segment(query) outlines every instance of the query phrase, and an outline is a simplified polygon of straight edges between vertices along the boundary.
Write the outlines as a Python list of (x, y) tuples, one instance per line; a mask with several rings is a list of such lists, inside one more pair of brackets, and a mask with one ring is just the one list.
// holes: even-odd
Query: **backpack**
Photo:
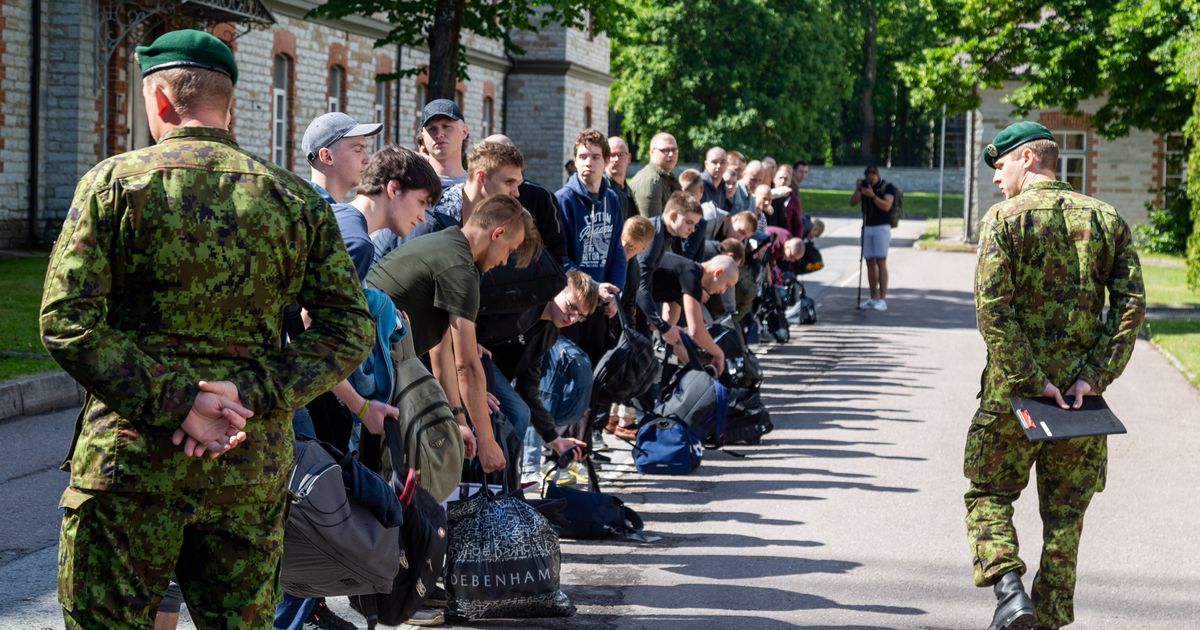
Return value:
[(638, 471), (643, 473), (666, 474), (688, 474), (700, 465), (704, 449), (700, 441), (684, 421), (677, 417), (660, 416), (653, 412), (647, 412), (639, 426), (633, 450), (634, 461)]
[[(406, 453), (406, 461), (420, 473), (420, 483), (439, 503), (451, 494), (460, 481), (464, 451), (462, 436), (440, 385), (421, 361), (413, 355), (411, 335), (393, 347), (394, 377), (392, 404), (400, 410), (399, 422), (402, 433), (401, 443)], [(375, 461), (382, 442), (377, 438), (372, 439), (364, 431), (362, 443), (365, 461)]]
[(680, 335), (689, 356), (689, 364), (676, 372), (663, 387), (663, 401), (655, 409), (656, 415), (677, 418), (685, 422), (700, 443), (708, 442), (718, 445), (725, 430), (725, 423), (728, 406), (728, 389), (701, 366), (698, 355), (699, 349), (688, 336)]
[(733, 390), (730, 395), (731, 402), (726, 423), (726, 430), (722, 441), (723, 445), (745, 444), (750, 445), (756, 445), (761, 443), (762, 436), (772, 431), (774, 427), (768, 411), (762, 403), (758, 393), (741, 390)]
[(607, 351), (594, 367), (593, 376), (593, 401), (598, 409), (616, 403), (624, 403), (639, 397), (650, 389), (658, 378), (657, 372), (649, 367), (657, 364), (653, 344), (648, 336), (629, 325), (624, 309), (618, 308), (620, 335), (614, 347)]
[(763, 376), (761, 366), (755, 354), (749, 350), (739, 325), (727, 316), (708, 326), (708, 331), (725, 356), (725, 369), (720, 378), (721, 383), (728, 388), (736, 387), (755, 391), (762, 384)]
[(295, 443), (295, 463), (286, 483), (291, 501), (284, 529), (284, 550), (280, 571), (283, 591), (298, 597), (352, 595), (389, 590), (398, 572), (404, 552), (400, 529), (404, 519), (399, 501), (386, 482), (356, 460), (353, 453), (345, 454), (332, 445), (313, 439), (300, 438)]
[(888, 212), (888, 216), (891, 227), (896, 228), (903, 216), (903, 191), (893, 183), (892, 185), (895, 192), (892, 206)]
[[(448, 543), (446, 514), (440, 503), (419, 482), (420, 473), (408, 466), (399, 423), (385, 421), (385, 439), (393, 464), (390, 487), (403, 509), (403, 525), (397, 545), (400, 551), (398, 570), (394, 580), (384, 588), (363, 592), (350, 598), (351, 606), (365, 616), (371, 629), (380, 621), (387, 625), (400, 625), (410, 618), (423, 604), (427, 595), (433, 591), (436, 582), (444, 573)], [(392, 548), (384, 545), (369, 549), (374, 554), (389, 555)]]
[(579, 421), (589, 406), (593, 392), (592, 369), (590, 359), (579, 346), (567, 339), (560, 337), (548, 352), (544, 360), (543, 371), (539, 386), (540, 398), (558, 426), (563, 426)]

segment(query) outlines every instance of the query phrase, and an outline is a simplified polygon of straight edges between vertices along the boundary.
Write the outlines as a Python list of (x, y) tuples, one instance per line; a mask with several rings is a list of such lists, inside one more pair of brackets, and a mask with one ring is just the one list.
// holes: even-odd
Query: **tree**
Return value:
[[(921, 59), (903, 68), (919, 103), (933, 106), (945, 103), (950, 111), (963, 112), (978, 106), (977, 89), (999, 87), (1004, 80), (1017, 79), (1022, 83), (1008, 98), (1020, 114), (1039, 107), (1057, 107), (1076, 114), (1081, 100), (1102, 96), (1106, 101), (1090, 119), (1097, 132), (1108, 138), (1122, 137), (1134, 128), (1163, 133), (1184, 129), (1190, 141), (1188, 190), (1194, 223), (1200, 225), (1200, 76), (1200, 40), (1195, 32), (1200, 23), (1200, 0), (1009, 0), (1000, 3), (989, 0), (934, 0), (938, 16), (936, 31), (943, 45), (925, 50)], [(1200, 289), (1200, 231), (1194, 228), (1189, 243), (1189, 282)]]
[(759, 156), (770, 153), (785, 159), (826, 155), (831, 130), (836, 128), (841, 100), (850, 93), (851, 79), (845, 65), (829, 2), (820, 0), (619, 0), (622, 18), (609, 29), (613, 40), (613, 66), (612, 107), (623, 116), (623, 131), (645, 158), (649, 139), (659, 131), (672, 131), (680, 145), (682, 158), (699, 159), (708, 146), (717, 145)]
[(515, 31), (537, 31), (546, 24), (561, 24), (571, 27), (590, 27), (599, 33), (612, 21), (612, 0), (512, 0), (490, 1), (444, 0), (328, 0), (308, 13), (309, 18), (337, 19), (353, 15), (382, 16), (393, 28), (375, 43), (376, 48), (388, 45), (419, 47), (427, 44), (430, 53), (428, 66), (401, 68), (392, 73), (377, 76), (377, 80), (392, 80), (429, 71), (428, 99), (454, 99), (457, 79), (468, 79), (464, 45), (460, 42), (463, 29), (485, 38), (501, 41), (507, 53), (520, 54), (525, 53), (511, 37)]

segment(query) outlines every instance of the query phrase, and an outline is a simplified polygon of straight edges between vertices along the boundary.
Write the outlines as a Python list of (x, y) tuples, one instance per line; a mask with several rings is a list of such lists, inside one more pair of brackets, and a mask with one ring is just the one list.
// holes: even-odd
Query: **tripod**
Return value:
[(858, 279), (858, 285), (857, 296), (855, 304), (856, 310), (862, 310), (862, 301), (861, 297), (863, 273), (865, 230), (865, 224), (866, 214), (864, 211), (862, 224), (860, 227), (860, 261)]

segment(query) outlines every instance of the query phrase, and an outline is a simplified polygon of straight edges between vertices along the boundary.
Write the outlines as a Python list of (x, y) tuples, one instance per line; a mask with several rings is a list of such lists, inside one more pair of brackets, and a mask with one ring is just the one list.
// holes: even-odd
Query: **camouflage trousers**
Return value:
[(242, 486), (162, 494), (105, 492), (67, 488), (59, 505), (64, 508), (58, 559), (58, 593), (67, 629), (149, 628), (171, 578), (175, 574), (197, 628), (271, 628), (280, 593), (279, 570), (283, 539), (283, 523), (287, 502), (284, 486), (275, 483), (261, 486)]
[(1031, 595), (1035, 605), (1038, 626), (1058, 628), (1073, 622), (1073, 596), (1076, 577), (1076, 564), (1085, 510), (1095, 493), (1102, 490), (1106, 481), (1107, 445), (1105, 436), (1036, 443), (1028, 441), (1013, 413), (992, 413), (981, 409), (976, 412), (967, 435), (964, 460), (964, 473), (971, 484), (965, 496), (968, 537), (974, 556), (974, 581), (977, 586), (991, 586), (1005, 573), (1018, 569), (1024, 575), (1026, 568), (1019, 556), (1018, 538), (1012, 520), (1015, 502), (1028, 483), (1031, 469), (1036, 465), (1039, 507), (1043, 528), (1043, 547), (1038, 571), (1034, 579)]

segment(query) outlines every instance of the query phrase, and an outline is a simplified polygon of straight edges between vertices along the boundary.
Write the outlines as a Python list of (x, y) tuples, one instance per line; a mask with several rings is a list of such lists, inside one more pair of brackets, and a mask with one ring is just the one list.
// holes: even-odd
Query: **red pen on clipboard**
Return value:
[(1035, 424), (1031, 416), (1027, 410), (1023, 409), (1019, 409), (1017, 412), (1019, 417), (1022, 422), (1024, 427), (1028, 429), (1035, 429)]

